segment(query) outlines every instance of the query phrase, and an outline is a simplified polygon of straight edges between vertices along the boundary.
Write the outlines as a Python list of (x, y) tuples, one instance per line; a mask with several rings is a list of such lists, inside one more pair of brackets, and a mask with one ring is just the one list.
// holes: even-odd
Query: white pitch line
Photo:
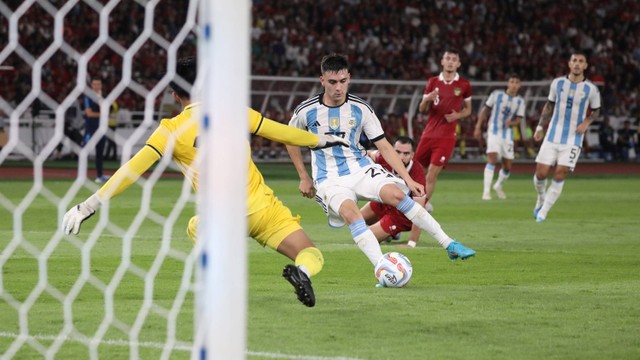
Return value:
[[(247, 356), (257, 356), (278, 359), (305, 360), (360, 360), (356, 358), (346, 357), (329, 357), (302, 355), (296, 355), (277, 353), (263, 352), (247, 351)], [(143, 348), (164, 349), (165, 344), (156, 342), (133, 342), (121, 339), (114, 340), (101, 340), (99, 343), (103, 345), (127, 347), (135, 344), (139, 347)], [(28, 339), (50, 341), (54, 341), (60, 339), (71, 342), (76, 342), (84, 344), (89, 344), (92, 339), (84, 337), (64, 337), (48, 335), (35, 335), (31, 336), (27, 336)], [(188, 352), (192, 350), (192, 344), (190, 343), (177, 341), (172, 347), (172, 350)], [(10, 338), (17, 339), (21, 334), (7, 332), (0, 332), (0, 338)]]

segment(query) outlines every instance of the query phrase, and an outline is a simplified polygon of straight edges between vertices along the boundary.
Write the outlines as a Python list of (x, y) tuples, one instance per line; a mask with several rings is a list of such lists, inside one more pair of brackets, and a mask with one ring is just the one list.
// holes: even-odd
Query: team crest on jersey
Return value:
[(569, 97), (574, 97), (575, 95), (575, 90), (573, 89), (572, 88), (569, 92)]
[(352, 118), (349, 118), (348, 124), (350, 128), (353, 128), (354, 127), (356, 122), (354, 117), (350, 117)]
[(332, 130), (336, 130), (338, 129), (340, 124), (339, 119), (338, 117), (330, 117), (329, 120), (329, 128)]
[(454, 88), (454, 94), (455, 96), (459, 96), (461, 93), (461, 88)]

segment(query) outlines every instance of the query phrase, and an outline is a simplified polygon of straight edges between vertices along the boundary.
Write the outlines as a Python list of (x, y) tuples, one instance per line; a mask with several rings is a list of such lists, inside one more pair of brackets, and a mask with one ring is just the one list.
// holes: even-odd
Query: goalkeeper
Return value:
[[(145, 146), (125, 164), (94, 194), (81, 203), (73, 207), (64, 215), (62, 227), (66, 234), (79, 232), (81, 223), (94, 214), (101, 204), (124, 191), (167, 152), (179, 166), (186, 177), (192, 182), (193, 187), (197, 192), (198, 182), (198, 171), (194, 162), (197, 151), (196, 138), (198, 134), (198, 122), (192, 117), (192, 113), (200, 104), (190, 102), (189, 92), (175, 83), (170, 82), (174, 97), (183, 107), (183, 111), (172, 119), (163, 119), (157, 128), (147, 141)], [(294, 287), (298, 298), (304, 305), (311, 307), (315, 305), (315, 296), (309, 278), (321, 271), (324, 261), (322, 253), (316, 247), (300, 225), (300, 217), (292, 215), (290, 210), (282, 204), (265, 183), (263, 178), (253, 161), (249, 158), (248, 181), (248, 199), (247, 210), (249, 235), (263, 246), (268, 246), (295, 261), (295, 266), (290, 264), (285, 266), (283, 275)], [(321, 148), (339, 145), (349, 146), (348, 141), (333, 135), (317, 135), (290, 127), (265, 118), (257, 111), (248, 108), (250, 132), (254, 134), (290, 145), (307, 146), (314, 148)], [(196, 80), (196, 58), (190, 57), (178, 61), (176, 72), (181, 78), (191, 84)], [(187, 232), (192, 241), (196, 242), (196, 232), (198, 217), (194, 216), (189, 221)]]

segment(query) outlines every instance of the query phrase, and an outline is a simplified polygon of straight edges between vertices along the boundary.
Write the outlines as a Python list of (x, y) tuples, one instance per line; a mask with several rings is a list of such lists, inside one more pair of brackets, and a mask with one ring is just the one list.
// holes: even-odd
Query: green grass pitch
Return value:
[[(317, 301), (316, 308), (305, 308), (280, 274), (288, 259), (249, 240), (248, 359), (640, 359), (640, 196), (638, 176), (570, 176), (562, 194), (545, 223), (537, 224), (532, 217), (535, 195), (530, 175), (513, 175), (504, 187), (509, 199), (481, 201), (482, 174), (442, 172), (433, 200), (436, 218), (448, 234), (476, 250), (478, 255), (467, 262), (451, 262), (435, 240), (423, 233), (417, 249), (399, 249), (413, 262), (414, 276), (406, 289), (376, 289), (372, 266), (353, 242), (347, 229), (330, 229), (320, 208), (311, 200), (300, 197), (292, 165), (262, 165), (266, 180), (285, 204), (302, 216), (302, 224), (325, 256), (325, 268), (313, 280)], [(26, 311), (25, 302), (32, 303), (25, 322), (31, 336), (14, 357), (20, 359), (42, 358), (33, 347), (50, 347), (65, 325), (65, 312), (73, 318), (74, 330), (59, 348), (56, 358), (80, 359), (90, 357), (89, 347), (81, 340), (98, 332), (105, 312), (103, 288), (119, 273), (124, 235), (139, 209), (141, 187), (134, 186), (111, 203), (109, 227), (96, 241), (92, 251), (82, 256), (82, 246), (92, 240), (92, 231), (101, 218), (99, 213), (84, 224), (79, 237), (63, 237), (57, 248), (46, 247), (54, 235), (59, 215), (56, 200), (68, 190), (71, 181), (45, 181), (45, 187), (25, 209), (21, 204), (31, 189), (31, 181), (4, 181), (0, 181), (0, 250), (4, 259), (15, 236), (16, 214), (21, 213), (21, 235), (32, 247), (17, 247), (0, 269), (0, 356), (6, 352), (21, 331), (19, 312)], [(182, 181), (162, 178), (152, 191), (152, 212), (132, 239), (131, 263), (114, 292), (114, 317), (96, 350), (101, 359), (130, 358), (127, 329), (133, 325), (143, 304), (146, 272), (152, 267), (164, 229), (170, 236), (172, 251), (160, 267), (152, 289), (154, 302), (145, 321), (141, 324), (139, 358), (159, 358), (167, 335), (166, 313), (178, 292), (184, 266), (181, 257), (192, 249), (185, 233), (186, 222), (195, 211), (192, 202), (179, 214), (174, 228), (161, 226), (178, 198)], [(193, 293), (189, 293), (177, 318), (178, 349), (172, 352), (172, 359), (190, 358), (183, 346), (193, 341)], [(81, 274), (83, 260), (91, 269), (91, 277), (81, 289), (73, 288)], [(43, 266), (47, 266), (47, 286), (38, 297), (30, 296), (41, 283)], [(66, 306), (60, 299), (76, 291), (74, 302)], [(38, 262), (33, 253), (50, 252), (48, 260)], [(86, 197), (92, 189), (84, 189), (76, 200)], [(399, 250), (390, 245), (383, 245), (383, 251)]]

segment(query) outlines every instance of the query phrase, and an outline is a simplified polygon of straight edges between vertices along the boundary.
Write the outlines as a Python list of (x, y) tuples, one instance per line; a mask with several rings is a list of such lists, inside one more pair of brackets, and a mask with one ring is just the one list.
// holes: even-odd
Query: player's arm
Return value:
[(291, 145), (286, 145), (287, 151), (291, 159), (298, 174), (300, 179), (299, 190), (304, 197), (311, 198), (315, 198), (315, 189), (311, 178), (308, 173), (303, 160), (301, 151), (300, 147)]
[(474, 131), (474, 137), (480, 140), (482, 127), (486, 120), (487, 120), (489, 113), (491, 110), (490, 106), (489, 108), (486, 104), (482, 106), (481, 110), (478, 115), (478, 117)]
[(591, 123), (599, 117), (600, 113), (600, 108), (594, 110), (592, 110), (590, 114), (583, 120), (583, 122), (576, 127), (576, 133), (581, 134), (585, 134), (587, 130)]
[(555, 103), (552, 102), (548, 100), (543, 107), (539, 121), (534, 134), (534, 140), (539, 141), (541, 140), (543, 136), (544, 128), (548, 123), (550, 121)]
[(518, 124), (522, 121), (522, 116), (515, 116), (510, 120), (506, 122), (506, 126), (511, 127), (509, 126), (514, 126)]
[(384, 159), (396, 172), (405, 182), (411, 191), (418, 196), (424, 196), (424, 186), (413, 180), (407, 171), (402, 161), (392, 146), (384, 136), (373, 142)]
[(94, 111), (91, 107), (91, 102), (89, 98), (85, 96), (84, 101), (85, 109), (84, 107), (84, 112), (87, 117), (92, 117), (92, 118), (101, 116), (100, 115), (100, 112), (98, 112)]
[(470, 115), (471, 115), (472, 110), (471, 103), (471, 97), (465, 99), (463, 103), (463, 107), (460, 112), (455, 111), (455, 110), (448, 114), (444, 116), (447, 121), (447, 122), (451, 122), (464, 119)]
[(424, 94), (422, 99), (419, 105), (419, 111), (424, 113), (429, 111), (431, 103), (437, 98), (438, 94), (438, 90), (437, 88), (432, 91), (426, 94)]
[(339, 145), (345, 146), (349, 146), (349, 141), (337, 136), (329, 134), (322, 134), (318, 135), (293, 127), (285, 125), (265, 117), (261, 114), (253, 109), (249, 109), (250, 130), (252, 134), (256, 135), (288, 145), (303, 146), (307, 146), (316, 149)]
[(132, 184), (157, 161), (161, 158), (161, 154), (155, 149), (149, 145), (146, 145), (133, 157), (124, 165), (95, 193), (81, 203), (73, 207), (64, 215), (62, 225), (63, 231), (67, 234), (72, 233), (77, 234), (83, 221), (91, 217), (100, 206), (104, 202), (119, 194), (126, 189)]

